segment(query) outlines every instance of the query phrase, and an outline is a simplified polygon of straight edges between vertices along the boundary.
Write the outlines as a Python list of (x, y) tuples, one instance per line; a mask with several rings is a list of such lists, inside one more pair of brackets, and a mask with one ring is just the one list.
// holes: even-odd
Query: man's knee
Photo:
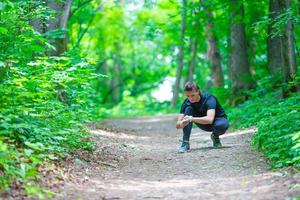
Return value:
[(225, 118), (217, 118), (214, 123), (213, 126), (213, 132), (214, 132), (220, 135), (224, 134), (229, 127), (229, 123), (227, 119)]

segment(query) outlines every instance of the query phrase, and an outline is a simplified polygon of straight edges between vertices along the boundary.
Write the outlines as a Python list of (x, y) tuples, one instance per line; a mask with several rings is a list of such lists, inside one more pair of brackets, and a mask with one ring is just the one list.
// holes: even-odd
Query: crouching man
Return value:
[(212, 132), (211, 137), (214, 147), (221, 147), (222, 145), (220, 141), (219, 136), (225, 133), (229, 126), (228, 120), (224, 110), (219, 103), (216, 97), (208, 93), (201, 93), (201, 92), (197, 84), (192, 82), (185, 83), (184, 92), (187, 97), (184, 101), (181, 107), (180, 114), (177, 121), (176, 126), (177, 129), (182, 128), (183, 132), (182, 144), (179, 149), (179, 152), (182, 153), (188, 152), (190, 149), (189, 141), (192, 128), (194, 122), (201, 130)]

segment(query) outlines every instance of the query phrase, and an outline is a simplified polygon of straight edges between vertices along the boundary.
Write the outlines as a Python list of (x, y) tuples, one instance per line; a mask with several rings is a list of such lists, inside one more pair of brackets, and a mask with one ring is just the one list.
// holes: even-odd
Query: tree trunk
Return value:
[[(192, 81), (193, 81), (193, 79), (196, 63), (197, 56), (198, 38), (199, 20), (197, 19), (192, 22), (193, 27), (192, 27), (195, 31), (190, 37), (190, 41), (189, 47), (191, 54), (191, 55), (188, 62), (188, 74), (185, 82)], [(196, 16), (196, 12), (197, 12), (194, 8), (193, 10), (192, 8), (191, 13), (192, 18), (195, 18)], [(200, 10), (200, 7), (199, 8)]]
[(55, 19), (51, 19), (48, 21), (48, 25), (46, 29), (47, 32), (55, 30), (60, 29), (65, 33), (62, 34), (64, 34), (62, 38), (55, 38), (51, 40), (51, 44), (55, 47), (55, 50), (50, 52), (51, 55), (59, 55), (62, 53), (67, 51), (67, 35), (66, 33), (67, 23), (70, 12), (72, 1), (73, 0), (67, 0), (63, 3), (58, 1), (52, 1), (48, 0), (48, 6), (57, 12), (57, 15)]
[(186, 12), (187, 0), (182, 0), (182, 11), (181, 24), (180, 35), (179, 50), (178, 61), (178, 65), (176, 73), (176, 77), (175, 84), (173, 90), (172, 106), (175, 107), (177, 103), (178, 99), (179, 90), (181, 77), (182, 75), (183, 64), (184, 54), (184, 40), (186, 21)]
[(212, 12), (209, 11), (208, 16), (208, 21), (206, 25), (206, 32), (208, 40), (208, 45), (207, 54), (211, 67), (211, 75), (212, 81), (214, 86), (221, 87), (224, 85), (224, 81), (221, 64), (221, 58), (217, 45), (218, 41), (214, 33), (213, 32), (214, 27), (213, 22), (213, 17)]
[[(111, 96), (112, 103), (117, 103), (121, 101), (122, 97), (123, 88), (122, 87), (123, 83), (122, 82), (124, 81), (122, 75), (122, 59), (121, 54), (122, 50), (121, 41), (119, 40), (114, 42), (114, 48), (112, 52), (113, 56), (113, 67), (111, 77), (111, 84), (110, 88)], [(125, 6), (125, 0), (118, 0), (116, 1), (118, 6)]]
[(275, 22), (276, 17), (280, 14), (280, 8), (279, 1), (281, 0), (270, 0), (269, 5), (269, 16), (270, 20), (272, 20), (268, 27), (268, 37), (267, 41), (268, 47), (268, 67), (271, 74), (272, 75), (276, 77), (277, 76), (281, 76), (282, 66), (284, 65), (283, 54), (281, 46), (282, 46), (281, 42), (281, 38), (283, 38), (279, 35), (271, 35), (276, 31), (273, 27)]
[(34, 30), (40, 33), (41, 33), (41, 34), (46, 32), (46, 28), (45, 19), (35, 19), (30, 22), (33, 27)]
[(71, 9), (72, 0), (67, 0), (64, 7), (64, 10), (61, 16), (60, 24), (60, 28), (62, 28), (64, 30), (65, 34), (64, 33), (64, 38), (60, 39), (61, 41), (62, 42), (58, 44), (60, 45), (59, 48), (58, 53), (62, 53), (67, 51), (67, 47), (68, 39), (66, 32), (67, 28), (67, 24)]
[(242, 101), (246, 100), (247, 96), (243, 95), (239, 97), (236, 95), (241, 95), (240, 92), (245, 89), (249, 89), (253, 87), (253, 83), (248, 64), (247, 49), (246, 41), (245, 26), (242, 20), (237, 19), (244, 19), (244, 11), (243, 4), (237, 0), (231, 0), (232, 6), (230, 10), (230, 52), (229, 56), (230, 62), (229, 68), (232, 87), (232, 99), (231, 103), (235, 104)]
[(196, 38), (190, 38), (190, 51), (192, 54), (191, 58), (188, 63), (188, 74), (186, 82), (189, 81), (193, 81), (193, 77), (195, 69), (196, 62), (197, 50), (198, 42)]
[(111, 86), (112, 102), (115, 103), (119, 102), (121, 99), (122, 88), (121, 87), (121, 79), (122, 81), (121, 73), (122, 69), (121, 64), (121, 58), (120, 53), (117, 52), (118, 50), (121, 51), (121, 47), (120, 47), (119, 43), (115, 43), (115, 47), (116, 53), (114, 53), (114, 59), (113, 57), (114, 62), (113, 73), (111, 79)]
[[(296, 75), (297, 67), (296, 60), (295, 43), (293, 31), (293, 24), (290, 17), (285, 26), (283, 37), (281, 37), (282, 48), (283, 52), (283, 61), (284, 61), (282, 66), (283, 72), (284, 81), (287, 85), (290, 81), (293, 81), (293, 76)], [(297, 92), (297, 86), (299, 91), (299, 86), (296, 85), (289, 88), (284, 85), (283, 88), (283, 96), (286, 97), (288, 96), (290, 91), (293, 92)], [(281, 1), (279, 0), (279, 4), (282, 12), (291, 7), (292, 1), (290, 0)]]

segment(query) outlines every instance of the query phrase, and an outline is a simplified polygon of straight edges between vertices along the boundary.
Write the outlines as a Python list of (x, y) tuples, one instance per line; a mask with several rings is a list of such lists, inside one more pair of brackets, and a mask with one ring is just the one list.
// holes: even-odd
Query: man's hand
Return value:
[(186, 116), (181, 120), (177, 121), (176, 126), (177, 129), (186, 127), (192, 120), (192, 116)]
[(188, 115), (184, 117), (183, 120), (186, 121), (192, 122), (193, 120), (193, 116), (188, 116)]

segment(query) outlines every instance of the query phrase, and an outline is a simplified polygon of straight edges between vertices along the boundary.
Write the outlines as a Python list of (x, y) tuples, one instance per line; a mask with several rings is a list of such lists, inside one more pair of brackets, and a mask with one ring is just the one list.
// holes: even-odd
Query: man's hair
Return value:
[(199, 90), (199, 87), (196, 83), (192, 82), (187, 82), (184, 87), (184, 91), (194, 91)]

